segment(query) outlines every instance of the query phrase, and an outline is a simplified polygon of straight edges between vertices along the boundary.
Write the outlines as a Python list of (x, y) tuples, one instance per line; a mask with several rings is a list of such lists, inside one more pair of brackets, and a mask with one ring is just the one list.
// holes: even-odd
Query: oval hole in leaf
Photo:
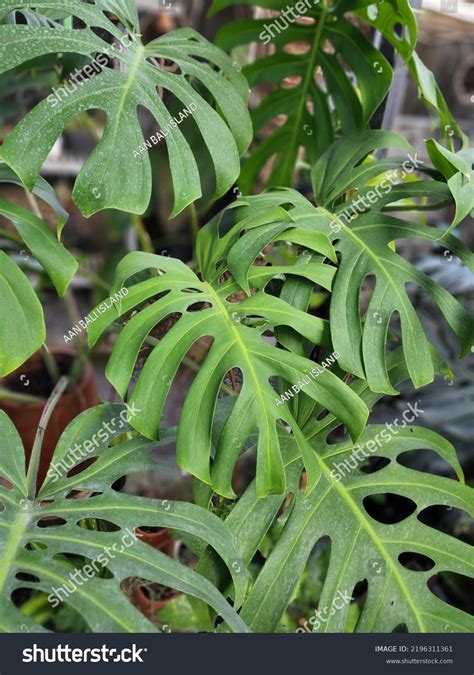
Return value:
[(68, 522), (64, 519), (59, 517), (53, 516), (44, 516), (37, 521), (36, 525), (40, 528), (58, 527), (66, 524)]
[(289, 54), (301, 55), (305, 54), (309, 52), (311, 48), (311, 43), (304, 41), (294, 42), (288, 43), (283, 46), (283, 51)]
[[(342, 426), (338, 426), (327, 435), (326, 439), (326, 443), (330, 445), (338, 444), (344, 442), (345, 440), (349, 440), (349, 436), (346, 429)], [(327, 415), (327, 411), (323, 411), (318, 417), (317, 420)]]
[(79, 473), (86, 469), (94, 463), (98, 459), (96, 455), (95, 457), (89, 457), (83, 461), (76, 465), (71, 468), (67, 473), (67, 477), (70, 477)]
[(152, 618), (163, 605), (159, 605), (179, 594), (171, 588), (149, 580), (140, 578), (127, 578), (122, 582), (121, 587), (126, 596), (134, 606), (142, 612), (147, 618)]
[(204, 302), (195, 302), (187, 307), (187, 312), (199, 312), (209, 308), (212, 306), (208, 303)]
[[(80, 18), (74, 15), (73, 20), (73, 29), (87, 29), (88, 27), (86, 23)], [(107, 31), (100, 27), (90, 26), (90, 30), (98, 36), (104, 39), (104, 35), (108, 35)]]
[(400, 564), (407, 569), (414, 571), (422, 571), (422, 572), (431, 570), (436, 564), (432, 559), (425, 555), (413, 552), (402, 552), (398, 557)]
[(366, 12), (366, 13), (369, 20), (373, 21), (377, 18), (378, 14), (378, 8), (376, 4), (368, 6)]
[(312, 17), (304, 15), (300, 15), (302, 16), (297, 16), (296, 21), (297, 24), (304, 25), (310, 25), (315, 24), (315, 19)]
[(291, 89), (295, 88), (300, 85), (300, 84), (302, 80), (302, 76), (298, 75), (295, 75), (287, 77), (281, 82), (281, 84), (282, 89)]
[(393, 629), (392, 633), (408, 633), (408, 629), (406, 624), (404, 623), (400, 623)]
[(449, 571), (443, 571), (429, 578), (427, 583), (429, 590), (442, 601), (474, 616), (474, 579), (465, 575)]
[[(182, 315), (181, 313), (170, 313), (156, 324), (154, 328), (150, 331), (149, 336), (150, 337), (160, 340), (178, 322)], [(151, 351), (154, 347), (143, 345), (140, 353), (140, 357), (148, 356)], [(135, 315), (149, 304), (150, 304), (160, 298), (156, 297), (138, 307), (132, 314)], [(161, 295), (162, 298), (167, 293)]]
[(395, 23), (393, 26), (393, 34), (396, 39), (401, 40), (403, 39), (403, 25), (400, 23)]
[[(220, 238), (224, 237), (232, 228), (238, 222), (244, 218), (245, 214), (249, 207), (244, 205), (233, 208), (228, 208), (223, 212), (219, 222), (218, 233)], [(225, 262), (225, 258), (220, 258), (216, 264), (216, 269), (218, 269), (219, 265)], [(237, 188), (234, 188), (234, 195), (236, 192)]]
[(377, 472), (384, 468), (389, 464), (390, 464), (391, 460), (385, 457), (371, 456), (366, 459), (360, 466), (360, 471), (365, 474), (372, 474)]
[(448, 504), (442, 505), (432, 505), (422, 510), (418, 515), (418, 520), (424, 524), (470, 544), (474, 544), (474, 537), (473, 520), (468, 513), (463, 510), (453, 507)]
[(364, 498), (363, 503), (364, 507), (369, 515), (375, 520), (384, 524), (395, 524), (404, 520), (408, 517), (416, 510), (417, 506), (413, 500), (393, 493), (380, 493), (375, 495), (371, 495)]
[(30, 541), (25, 544), (24, 548), (29, 551), (38, 549), (45, 550), (49, 547), (44, 542)]
[(21, 581), (32, 582), (36, 583), (40, 581), (40, 579), (38, 576), (27, 573), (21, 572), (17, 572), (15, 576), (15, 578)]
[[(365, 316), (372, 296), (375, 288), (376, 282), (376, 278), (375, 274), (371, 273), (365, 276), (360, 286), (359, 293), (359, 313), (361, 318)], [(371, 307), (371, 313), (377, 320), (377, 316), (375, 316), (376, 308)]]
[(434, 475), (445, 476), (457, 480), (455, 472), (451, 466), (434, 451), (426, 449), (404, 451), (397, 458), (397, 462), (403, 466), (424, 473), (429, 473)]
[(352, 598), (352, 602), (358, 602), (361, 608), (362, 608), (365, 601), (368, 588), (368, 583), (367, 579), (363, 579), (355, 584), (351, 594)]
[[(122, 528), (114, 523), (110, 521), (98, 518), (97, 518), (91, 514), (90, 518), (85, 518), (80, 520), (76, 523), (78, 527), (94, 531), (109, 532), (116, 532), (121, 530)], [(91, 527), (91, 520), (93, 521), (94, 527)]]

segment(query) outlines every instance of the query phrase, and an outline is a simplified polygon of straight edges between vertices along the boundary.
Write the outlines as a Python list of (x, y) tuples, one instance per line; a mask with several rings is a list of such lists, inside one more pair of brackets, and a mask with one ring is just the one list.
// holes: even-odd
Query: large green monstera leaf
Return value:
[[(304, 571), (315, 543), (322, 537), (330, 538), (330, 562), (318, 607), (323, 617), (313, 629), (330, 632), (343, 632), (347, 619), (348, 605), (335, 612), (326, 611), (341, 592), (351, 596), (357, 583), (366, 580), (368, 589), (355, 630), (359, 632), (390, 632), (403, 625), (411, 632), (472, 632), (474, 625), (472, 617), (444, 602), (433, 594), (428, 583), (433, 574), (449, 571), (473, 577), (474, 569), (471, 546), (422, 522), (421, 513), (432, 505), (459, 508), (473, 516), (474, 509), (473, 489), (463, 484), (462, 473), (453, 446), (435, 432), (405, 423), (401, 417), (391, 425), (369, 425), (356, 445), (347, 439), (328, 443), (327, 437), (341, 426), (332, 414), (322, 419), (311, 418), (303, 430), (317, 456), (321, 471), (320, 481), (308, 499), (298, 487), (302, 461), (293, 438), (282, 439), (283, 453), (288, 479), (288, 495), (259, 499), (253, 481), (224, 522), (233, 535), (244, 562), (250, 563), (289, 495), (296, 494), (287, 511), (285, 522), (278, 541), (258, 576), (241, 610), (241, 615), (254, 632), (272, 632), (276, 630)], [(389, 493), (413, 501), (413, 513), (398, 523), (383, 524), (370, 515), (365, 505), (366, 498)], [(403, 466), (399, 461), (405, 454), (419, 449), (431, 449), (451, 465), (458, 479), (436, 476)], [(399, 347), (388, 355), (388, 370), (394, 387), (409, 376), (402, 351)], [(200, 561), (201, 570), (220, 578), (224, 587), (228, 580), (214, 553), (210, 551)], [(365, 381), (356, 379), (349, 385), (371, 408), (381, 396), (371, 391)], [(406, 553), (424, 556), (424, 571), (416, 571), (403, 565), (403, 557)], [(386, 459), (381, 469), (367, 473), (367, 457)], [(422, 419), (423, 403), (415, 408)], [(437, 369), (443, 365), (436, 360)], [(315, 622), (308, 623), (310, 631)]]
[[(190, 114), (204, 140), (215, 175), (215, 198), (225, 193), (237, 178), (240, 166), (239, 155), (245, 151), (251, 139), (252, 131), (247, 107), (248, 84), (225, 54), (191, 29), (176, 30), (145, 45), (140, 40), (136, 10), (129, 3), (52, 0), (39, 0), (33, 4), (38, 13), (56, 10), (80, 20), (86, 27), (10, 25), (0, 27), (0, 73), (6, 72), (24, 62), (46, 54), (69, 53), (89, 57), (91, 62), (76, 79), (77, 84), (68, 83), (37, 106), (17, 125), (2, 147), (2, 156), (28, 187), (32, 187), (52, 146), (67, 124), (81, 112), (99, 108), (107, 113), (107, 122), (102, 138), (87, 160), (75, 183), (73, 198), (86, 217), (106, 207), (142, 214), (148, 206), (151, 194), (151, 167), (147, 150), (165, 138), (174, 188), (174, 216), (201, 196), (201, 182), (196, 158), (179, 124)], [(163, 134), (156, 130), (152, 139), (144, 139), (138, 117), (140, 105), (149, 110)], [(0, 0), (0, 19), (14, 10), (32, 6), (25, 0)], [(105, 11), (116, 13), (123, 23), (123, 30), (110, 20)], [(120, 64), (118, 69), (108, 66), (107, 53)], [(177, 67), (178, 72), (171, 72), (170, 63)]]
[[(452, 117), (431, 73), (413, 53), (416, 44), (417, 30), (415, 16), (408, 0), (392, 0), (371, 4), (369, 0), (344, 0), (326, 4), (318, 0), (305, 0), (292, 8), (285, 0), (261, 0), (258, 5), (274, 13), (262, 19), (242, 19), (225, 25), (218, 33), (216, 43), (227, 51), (251, 43), (270, 45), (264, 55), (242, 69), (251, 87), (270, 86), (271, 90), (252, 113), (255, 133), (265, 130), (265, 138), (258, 144), (244, 165), (239, 184), (244, 193), (251, 192), (260, 173), (269, 160), (273, 160), (272, 169), (266, 182), (267, 186), (292, 186), (295, 166), (303, 148), (305, 160), (312, 165), (337, 136), (365, 128), (387, 93), (392, 79), (392, 68), (381, 52), (374, 47), (360, 26), (362, 21), (376, 28), (392, 45), (408, 64), (423, 98), (439, 112), (443, 133), (449, 138), (463, 135)], [(214, 0), (212, 11), (217, 12), (231, 5), (243, 4), (254, 5), (250, 0)]]
[[(300, 492), (296, 499), (281, 538), (259, 576), (240, 614), (254, 631), (265, 631), (276, 626), (289, 600), (314, 545), (323, 535), (331, 538), (331, 558), (319, 605), (321, 609), (332, 606), (337, 593), (347, 591), (350, 597), (358, 581), (368, 580), (368, 590), (356, 631), (361, 632), (389, 633), (404, 624), (410, 632), (472, 632), (474, 625), (472, 617), (440, 600), (430, 590), (429, 579), (438, 572), (454, 572), (472, 577), (474, 573), (471, 546), (423, 523), (419, 517), (424, 510), (434, 505), (458, 508), (474, 516), (474, 495), (472, 489), (462, 484), (462, 474), (453, 446), (439, 435), (420, 427), (395, 428), (392, 435), (385, 426), (369, 425), (357, 444), (346, 441), (335, 444), (326, 442), (327, 430), (310, 440), (322, 469), (321, 481), (306, 500)], [(411, 500), (415, 506), (412, 514), (396, 524), (383, 524), (368, 514), (365, 504), (367, 498), (384, 494), (397, 495)], [(460, 481), (424, 473), (402, 466), (397, 460), (402, 454), (420, 449), (432, 449), (454, 468)], [(348, 606), (337, 612), (325, 612), (315, 629), (331, 632), (343, 632)], [(404, 566), (400, 560), (405, 553), (415, 553), (431, 561), (426, 571), (415, 571)], [(360, 470), (366, 456), (384, 457), (390, 462), (376, 473), (366, 473)], [(269, 594), (269, 585), (285, 589), (285, 594)]]
[[(331, 348), (327, 322), (300, 311), (287, 302), (266, 292), (265, 287), (283, 271), (289, 276), (296, 275), (330, 289), (335, 268), (315, 261), (299, 266), (280, 268), (253, 267), (248, 277), (254, 291), (248, 298), (227, 272), (226, 252), (247, 228), (262, 226), (261, 238), (284, 239), (304, 246), (334, 260), (334, 253), (326, 235), (293, 227), (284, 208), (265, 209), (262, 217), (251, 211), (251, 219), (239, 218), (248, 208), (246, 202), (236, 202), (231, 212), (237, 219), (226, 234), (219, 229), (227, 227), (220, 214), (198, 234), (197, 251), (201, 278), (181, 261), (155, 255), (132, 252), (117, 267), (115, 283), (120, 288), (139, 273), (151, 269), (156, 275), (129, 286), (127, 295), (116, 309), (104, 312), (88, 329), (91, 346), (118, 317), (134, 313), (119, 335), (105, 373), (122, 397), (126, 397), (137, 360), (148, 336), (162, 320), (174, 316), (176, 321), (147, 357), (129, 399), (140, 411), (131, 424), (146, 437), (157, 438), (159, 434), (161, 411), (174, 377), (184, 357), (196, 341), (204, 337), (212, 337), (212, 344), (188, 393), (182, 411), (177, 440), (177, 456), (179, 465), (226, 497), (234, 497), (231, 482), (234, 465), (248, 437), (258, 430), (257, 485), (259, 497), (271, 492), (282, 493), (285, 487), (285, 473), (280, 451), (278, 428), (282, 420), (296, 437), (308, 474), (308, 490), (314, 485), (319, 474), (315, 459), (288, 405), (283, 404), (270, 380), (278, 376), (294, 387), (316, 364), (305, 357), (275, 348), (268, 337), (275, 326), (288, 326), (311, 342)], [(363, 431), (368, 412), (367, 408), (336, 374), (327, 369), (314, 378), (306, 377), (304, 390), (308, 397), (332, 411), (347, 427), (354, 439)], [(235, 406), (220, 435), (215, 456), (211, 458), (211, 436), (216, 400), (226, 374), (234, 368), (240, 369), (243, 380)]]
[[(261, 572), (240, 614), (254, 631), (264, 631), (276, 626), (304, 569), (305, 564), (314, 545), (323, 535), (331, 538), (330, 564), (320, 601), (320, 608), (331, 607), (337, 593), (346, 590), (350, 595), (358, 582), (367, 579), (368, 592), (356, 629), (361, 632), (392, 632), (397, 626), (405, 625), (410, 632), (473, 632), (474, 622), (469, 615), (444, 603), (431, 592), (428, 581), (435, 573), (449, 571), (472, 577), (474, 572), (471, 546), (420, 522), (419, 515), (432, 505), (454, 506), (474, 516), (474, 497), (472, 489), (455, 480), (423, 473), (400, 465), (397, 460), (403, 453), (420, 449), (432, 449), (453, 467), (462, 482), (462, 474), (453, 447), (439, 435), (419, 427), (396, 428), (392, 436), (385, 426), (370, 425), (355, 445), (348, 441), (329, 445), (326, 440), (327, 430), (314, 437), (311, 442), (322, 470), (321, 480), (307, 500), (298, 495), (279, 542)], [(400, 522), (389, 524), (380, 523), (368, 513), (365, 504), (366, 498), (384, 494), (397, 495), (411, 500), (416, 504), (413, 513)], [(320, 631), (342, 632), (345, 625), (347, 606), (342, 611), (325, 614), (325, 619), (319, 622)], [(419, 553), (433, 563), (426, 571), (414, 571), (403, 566), (400, 560), (404, 553)], [(390, 463), (375, 473), (365, 473), (360, 470), (361, 462), (354, 453), (364, 461), (361, 447), (366, 455), (386, 458)], [(269, 586), (286, 590), (274, 593), (268, 593)]]
[[(249, 206), (245, 216), (251, 223), (254, 208), (256, 221), (266, 206), (269, 210), (284, 206), (292, 222), (288, 225), (301, 231), (325, 233), (329, 236), (338, 254), (338, 267), (332, 286), (330, 310), (330, 325), (332, 342), (342, 369), (367, 380), (372, 391), (395, 394), (388, 377), (385, 360), (386, 344), (390, 337), (389, 325), (394, 313), (398, 313), (401, 327), (401, 339), (411, 380), (417, 388), (430, 383), (434, 375), (429, 343), (409, 296), (407, 286), (412, 283), (425, 290), (435, 302), (460, 341), (460, 356), (466, 356), (474, 341), (474, 320), (459, 302), (447, 291), (418, 270), (398, 253), (393, 242), (407, 238), (420, 238), (436, 243), (455, 254), (470, 270), (474, 272), (474, 255), (455, 237), (438, 229), (390, 215), (388, 210), (429, 208), (455, 201), (466, 210), (462, 183), (455, 189), (456, 182), (452, 174), (449, 186), (442, 182), (443, 174), (425, 167), (415, 158), (390, 157), (379, 162), (367, 156), (374, 150), (381, 147), (398, 147), (410, 151), (406, 142), (394, 133), (373, 131), (342, 138), (330, 147), (313, 168), (312, 176), (316, 207), (294, 190), (278, 190), (246, 199)], [(272, 241), (272, 234), (263, 227), (249, 228), (228, 253), (229, 269), (242, 288), (248, 292), (251, 285), (247, 276), (258, 253)], [(361, 288), (365, 279), (375, 277), (375, 285), (367, 308), (361, 320), (360, 302)], [(416, 180), (412, 175), (415, 167), (434, 177), (429, 180)]]
[[(247, 627), (236, 613), (246, 593), (248, 575), (227, 528), (216, 516), (195, 505), (179, 502), (135, 497), (117, 492), (110, 487), (122, 475), (158, 467), (151, 454), (160, 445), (137, 436), (120, 441), (131, 430), (127, 420), (133, 413), (120, 405), (101, 405), (78, 416), (65, 431), (57, 446), (48, 476), (36, 498), (28, 499), (24, 452), (20, 438), (6, 414), (0, 411), (2, 446), (0, 465), (2, 484), (0, 488), (0, 632), (41, 631), (42, 627), (21, 611), (12, 598), (16, 589), (25, 588), (64, 600), (66, 593), (56, 592), (59, 588), (67, 588), (67, 604), (79, 613), (93, 632), (153, 632), (157, 628), (132, 606), (120, 588), (124, 580), (137, 576), (175, 589), (198, 598), (211, 606), (235, 632), (248, 632)], [(138, 525), (152, 527), (166, 527), (200, 538), (213, 547), (228, 568), (233, 580), (234, 609), (205, 577), (130, 535)], [(74, 573), (79, 567), (78, 556), (96, 572), (108, 571), (109, 575), (91, 573), (85, 569), (80, 583)], [(94, 529), (85, 525), (91, 522), (102, 525)], [(72, 467), (78, 467), (79, 473), (68, 475)], [(84, 457), (95, 462), (84, 466)]]
[[(0, 376), (7, 375), (17, 368), (42, 346), (45, 340), (46, 331), (42, 307), (31, 285), (23, 272), (5, 251), (0, 251)], [(55, 236), (46, 222), (26, 209), (0, 197), (0, 214), (9, 220), (15, 227), (19, 235), (19, 239), (6, 232), (0, 232), (0, 239), (4, 236), (11, 238), (21, 247), (22, 242), (47, 273), (54, 285), (59, 295), (63, 296), (78, 267), (78, 263)], [(53, 208), (56, 212), (58, 233), (60, 233), (68, 216), (60, 205), (50, 185), (40, 177), (33, 187), (33, 193)], [(4, 164), (0, 164), (0, 183), (7, 183), (22, 186), (17, 176)]]

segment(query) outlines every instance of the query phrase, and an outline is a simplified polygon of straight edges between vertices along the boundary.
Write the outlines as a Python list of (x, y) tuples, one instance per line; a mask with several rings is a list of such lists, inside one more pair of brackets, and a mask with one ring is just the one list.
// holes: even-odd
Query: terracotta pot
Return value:
[[(86, 362), (82, 380), (69, 391), (63, 395), (57, 404), (47, 426), (42, 445), (42, 450), (37, 483), (38, 487), (42, 484), (48, 470), (57, 443), (63, 431), (77, 415), (99, 403), (92, 365)], [(26, 403), (4, 399), (0, 399), (0, 407), (10, 418), (21, 436), (25, 449), (28, 463), (40, 419), (46, 403), (47, 395), (44, 400), (32, 403)], [(36, 378), (43, 378), (47, 383), (48, 379), (41, 354), (38, 352), (17, 370), (4, 378), (0, 379), (0, 386), (9, 389), (12, 382), (18, 382), (20, 375), (25, 375), (23, 382)], [(58, 361), (62, 374), (67, 374), (76, 352), (67, 348), (58, 348), (51, 351)], [(28, 394), (28, 387), (24, 387), (24, 392)], [(16, 386), (15, 391), (20, 390)]]
[(168, 555), (171, 555), (174, 542), (170, 535), (169, 530), (165, 528), (161, 528), (155, 531), (146, 531), (140, 528), (136, 528), (135, 532), (142, 541), (155, 548), (160, 550)]
[[(131, 584), (131, 595), (135, 606), (149, 619), (154, 619), (157, 613), (170, 602), (170, 600), (178, 595), (179, 593), (170, 589), (170, 597), (160, 600), (153, 598), (153, 594), (149, 592), (143, 584), (137, 583)], [(142, 541), (168, 555), (172, 554), (174, 542), (167, 528), (161, 528), (154, 531), (147, 531), (136, 527), (135, 532)]]
[(168, 604), (171, 600), (180, 594), (176, 591), (170, 590), (170, 594), (168, 598), (159, 600), (153, 598), (144, 585), (135, 584), (132, 589), (132, 597), (134, 605), (148, 618), (152, 620), (156, 617), (156, 614)]

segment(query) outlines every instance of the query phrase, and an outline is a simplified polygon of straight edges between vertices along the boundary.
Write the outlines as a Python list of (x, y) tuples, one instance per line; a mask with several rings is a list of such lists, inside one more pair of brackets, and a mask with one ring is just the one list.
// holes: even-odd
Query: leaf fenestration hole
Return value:
[(366, 512), (375, 520), (383, 524), (395, 524), (404, 520), (414, 513), (417, 507), (416, 503), (409, 498), (392, 493), (378, 493), (364, 498), (363, 503)]
[(416, 449), (403, 452), (397, 457), (397, 462), (401, 465), (409, 468), (413, 470), (440, 476), (447, 476), (455, 480), (458, 480), (454, 470), (439, 454), (434, 451), (426, 449)]
[(418, 520), (425, 525), (472, 545), (474, 544), (474, 529), (473, 525), (474, 519), (465, 511), (452, 506), (448, 503), (441, 505), (432, 505), (423, 509), (417, 516)]
[(423, 572), (431, 570), (436, 564), (431, 558), (423, 554), (412, 552), (404, 552), (398, 555), (398, 560), (403, 567), (412, 571), (419, 572)]
[(403, 40), (403, 26), (402, 24), (397, 22), (393, 26), (393, 35), (396, 39), (401, 40)]
[(28, 573), (22, 572), (18, 572), (15, 574), (15, 578), (21, 581), (25, 581), (31, 583), (36, 583), (40, 581), (40, 579), (38, 576)]
[(60, 517), (52, 516), (44, 516), (39, 519), (36, 524), (38, 528), (46, 528), (57, 527), (65, 525), (67, 522), (66, 520)]
[(408, 633), (408, 628), (406, 624), (404, 623), (399, 623), (392, 631), (392, 633)]
[(377, 456), (369, 456), (360, 466), (360, 471), (365, 474), (372, 474), (377, 472), (381, 470), (391, 463), (391, 461), (389, 458)]
[(427, 584), (430, 591), (441, 601), (473, 616), (474, 614), (474, 578), (458, 573), (450, 571), (441, 571), (428, 579)]
[(288, 43), (283, 46), (283, 51), (290, 54), (305, 54), (310, 51), (311, 47), (311, 43), (304, 41), (293, 42)]
[(92, 465), (98, 458), (97, 456), (91, 456), (86, 459), (78, 464), (72, 467), (67, 473), (67, 477), (70, 477), (79, 473), (83, 471)]
[(301, 84), (302, 78), (301, 76), (297, 75), (292, 75), (294, 76), (289, 76), (283, 79), (281, 83), (282, 90), (283, 89), (293, 89), (297, 87)]
[[(88, 519), (86, 518), (78, 520), (76, 524), (80, 528), (94, 531), (107, 532), (119, 532), (122, 528), (116, 524), (110, 521), (98, 518), (93, 513)], [(91, 518), (93, 519), (94, 526), (95, 527), (91, 528)]]

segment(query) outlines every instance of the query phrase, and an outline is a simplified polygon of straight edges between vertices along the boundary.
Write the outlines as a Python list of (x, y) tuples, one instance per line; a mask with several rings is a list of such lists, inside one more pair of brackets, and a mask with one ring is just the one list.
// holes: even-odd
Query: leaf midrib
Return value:
[[(340, 498), (346, 503), (350, 511), (354, 514), (360, 525), (367, 533), (386, 562), (404, 595), (415, 617), (422, 632), (425, 632), (425, 626), (418, 611), (412, 601), (411, 596), (404, 582), (379, 537), (368, 521), (364, 517), (357, 505), (346, 491), (344, 487), (333, 480), (325, 463), (319, 455), (315, 453), (317, 461), (320, 466), (329, 486), (321, 496), (311, 510), (307, 517), (307, 522), (313, 517), (322, 502), (327, 499), (333, 487), (340, 494)], [(298, 535), (293, 541), (292, 545), (286, 556), (285, 561), (290, 557), (292, 551), (297, 545), (306, 528), (303, 524)], [(277, 574), (272, 582), (267, 589), (264, 598), (267, 596), (271, 589), (278, 579)]]
[[(261, 389), (258, 377), (249, 355), (250, 350), (246, 346), (241, 337), (238, 329), (230, 317), (226, 307), (213, 287), (209, 283), (204, 282), (217, 308), (221, 313), (225, 319), (229, 329), (234, 336), (234, 342), (241, 353), (243, 359), (247, 365), (250, 377), (254, 384), (254, 389), (260, 404), (266, 429), (266, 439), (270, 438), (271, 433), (270, 426), (269, 417)], [(271, 455), (269, 449), (268, 442), (265, 446), (267, 460), (267, 465), (271, 467)]]
[[(137, 49), (134, 58), (131, 63), (128, 71), (128, 75), (118, 107), (114, 116), (113, 131), (112, 130), (111, 148), (115, 147), (115, 141), (117, 134), (120, 119), (124, 111), (126, 100), (135, 80), (135, 76), (142, 62), (142, 57), (146, 50), (144, 45), (140, 44)], [(111, 154), (109, 154), (107, 161), (104, 162), (102, 174), (100, 181), (102, 181), (110, 163)]]
[(390, 287), (392, 288), (399, 299), (402, 307), (405, 303), (405, 302), (397, 286), (394, 282), (391, 276), (382, 263), (381, 260), (385, 260), (374, 253), (372, 251), (363, 240), (358, 237), (352, 229), (347, 227), (337, 215), (332, 213), (322, 206), (320, 206), (316, 209), (324, 213), (329, 220), (337, 222), (348, 238), (350, 238), (373, 260), (375, 264), (386, 278)]
[(295, 117), (293, 126), (294, 132), (291, 136), (291, 140), (289, 149), (285, 155), (290, 160), (295, 146), (297, 137), (302, 123), (302, 117), (308, 97), (308, 92), (311, 81), (313, 77), (316, 64), (316, 59), (319, 49), (327, 12), (327, 8), (323, 7), (318, 22), (314, 40), (312, 47), (305, 79), (302, 86), (301, 97), (298, 109)]
[(414, 604), (410, 593), (407, 587), (391, 557), (369, 521), (365, 518), (360, 509), (344, 486), (332, 479), (330, 472), (323, 459), (315, 452), (316, 459), (319, 465), (326, 478), (339, 495), (342, 500), (346, 503), (349, 509), (355, 516), (361, 526), (367, 533), (372, 540), (375, 546), (386, 561), (392, 573), (404, 595), (413, 613), (422, 632), (425, 632), (425, 627), (419, 612)]

